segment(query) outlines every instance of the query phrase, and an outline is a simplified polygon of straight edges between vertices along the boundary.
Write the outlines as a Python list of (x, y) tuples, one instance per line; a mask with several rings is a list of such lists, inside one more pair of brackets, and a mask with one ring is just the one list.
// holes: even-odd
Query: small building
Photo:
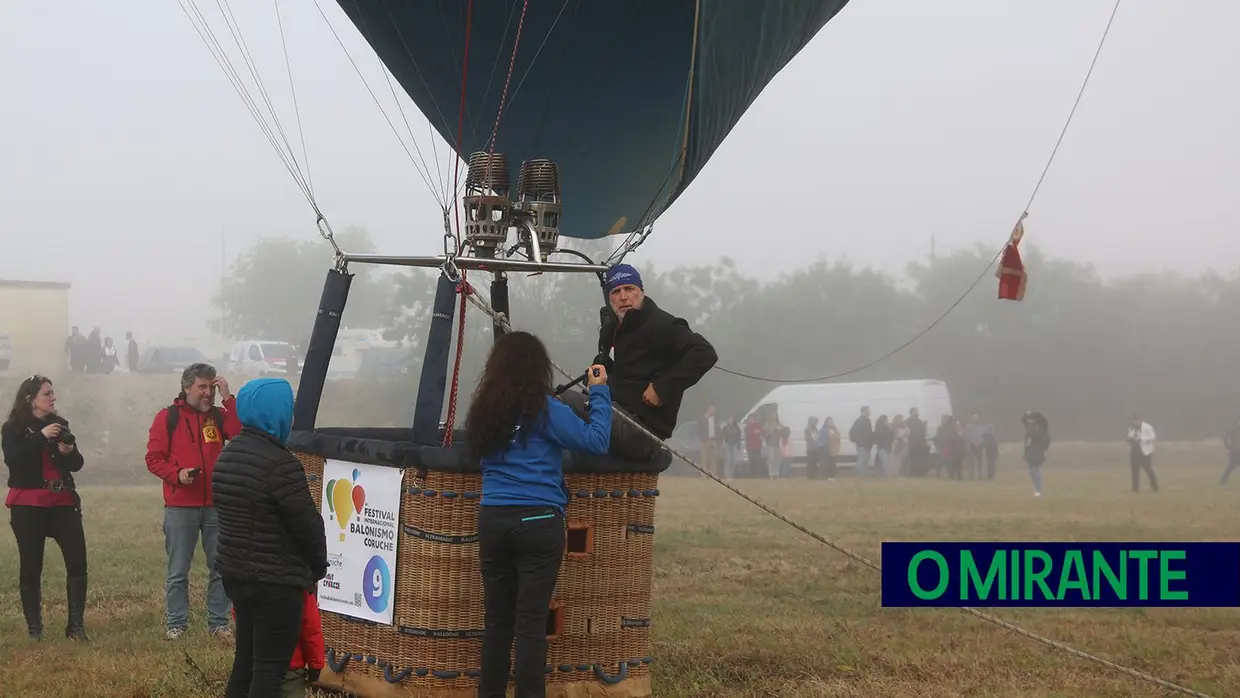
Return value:
[(6, 372), (4, 364), (8, 359), (7, 373), (55, 373), (66, 364), (65, 342), (69, 332), (69, 283), (11, 280), (0, 279), (0, 352), (4, 352), (5, 337), (9, 346), (8, 356), (0, 355), (0, 372)]

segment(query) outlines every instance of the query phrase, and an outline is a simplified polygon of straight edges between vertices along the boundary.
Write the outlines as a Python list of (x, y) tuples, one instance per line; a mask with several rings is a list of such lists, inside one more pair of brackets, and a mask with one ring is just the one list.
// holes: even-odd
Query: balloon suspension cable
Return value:
[[(619, 418), (643, 435), (708, 478), (726, 488), (746, 501), (819, 543), (876, 572), (881, 572), (881, 564), (826, 538), (735, 487), (661, 439), (613, 404), (612, 409), (613, 418)], [(978, 618), (1049, 647), (1103, 666), (1158, 686), (1164, 689), (1199, 698), (1212, 698), (1206, 694), (1088, 653), (1066, 644), (1027, 630), (998, 617), (971, 607), (961, 607), (961, 610)], [(487, 301), (468, 288), (464, 297), (502, 326), (507, 333), (515, 330), (510, 322), (495, 311)], [(551, 367), (566, 379), (575, 380), (581, 377), (572, 375), (552, 360)]]
[(1016, 240), (1016, 231), (1023, 233), (1023, 225), (1058, 152), (1088, 85), (1108, 36), (1122, 0), (1115, 0), (1113, 7), (1077, 95), (1045, 165), (1022, 212), (1007, 239), (975, 279), (953, 303), (922, 330), (901, 345), (877, 358), (852, 369), (831, 374), (794, 379), (765, 377), (732, 370), (716, 365), (713, 370), (738, 377), (770, 383), (810, 383), (830, 381), (860, 372), (886, 360), (906, 349), (941, 323), (970, 295), (979, 284), (990, 276), (1009, 245)]
[(630, 233), (625, 240), (612, 254), (605, 262), (608, 265), (621, 263), (628, 254), (634, 251), (644, 243), (649, 237), (653, 231), (654, 225), (650, 224), (642, 229), (636, 230)]

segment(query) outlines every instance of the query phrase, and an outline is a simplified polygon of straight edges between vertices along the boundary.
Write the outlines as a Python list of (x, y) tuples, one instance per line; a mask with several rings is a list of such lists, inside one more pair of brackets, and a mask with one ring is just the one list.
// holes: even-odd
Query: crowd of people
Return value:
[[(65, 355), (68, 370), (73, 373), (110, 374), (122, 365), (117, 348), (111, 336), (102, 337), (100, 328), (96, 327), (85, 337), (75, 325), (65, 343)], [(139, 359), (139, 348), (132, 332), (126, 332), (125, 365), (130, 372), (137, 372)]]

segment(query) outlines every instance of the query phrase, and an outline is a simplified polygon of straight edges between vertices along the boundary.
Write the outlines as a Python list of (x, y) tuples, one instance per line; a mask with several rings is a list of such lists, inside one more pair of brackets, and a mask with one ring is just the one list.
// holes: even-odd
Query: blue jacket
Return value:
[(590, 421), (585, 423), (570, 407), (548, 395), (545, 409), (533, 424), (520, 426), (506, 451), (481, 459), (483, 478), (481, 506), (553, 506), (564, 512), (568, 499), (563, 479), (563, 449), (604, 455), (609, 451), (612, 415), (611, 390), (605, 385), (590, 387), (589, 413)]

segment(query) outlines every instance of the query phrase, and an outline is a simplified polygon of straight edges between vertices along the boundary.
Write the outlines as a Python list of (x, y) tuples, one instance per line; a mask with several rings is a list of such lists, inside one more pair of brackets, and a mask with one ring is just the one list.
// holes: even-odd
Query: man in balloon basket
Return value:
[[(662, 440), (669, 438), (674, 430), (685, 391), (698, 383), (717, 361), (717, 353), (709, 341), (691, 329), (687, 321), (665, 311), (646, 295), (641, 277), (635, 267), (618, 263), (608, 270), (604, 282), (610, 304), (600, 311), (601, 321), (598, 362), (607, 368), (614, 405)], [(627, 460), (648, 461), (658, 457), (663, 446), (637, 430), (626, 419), (613, 419), (612, 424), (610, 454)], [(560, 398), (584, 418), (588, 416), (586, 394), (570, 391)]]

